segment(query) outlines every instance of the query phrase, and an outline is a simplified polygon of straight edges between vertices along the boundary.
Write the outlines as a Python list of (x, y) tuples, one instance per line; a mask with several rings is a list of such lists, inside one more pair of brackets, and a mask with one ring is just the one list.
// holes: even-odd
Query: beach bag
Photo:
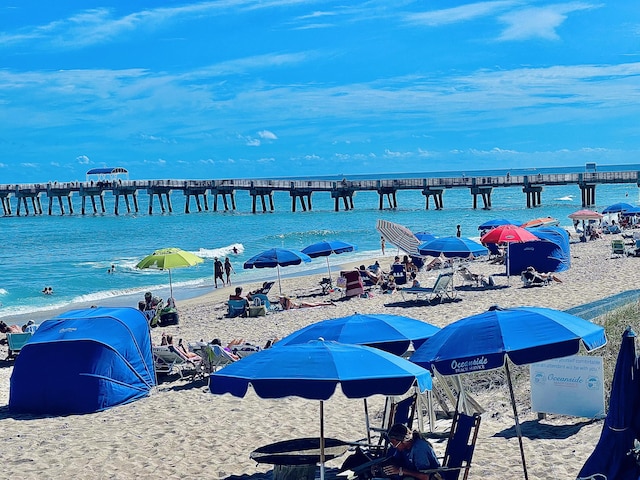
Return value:
[(346, 277), (342, 276), (341, 276), (337, 278), (336, 284), (338, 288), (346, 289), (347, 284), (347, 280)]

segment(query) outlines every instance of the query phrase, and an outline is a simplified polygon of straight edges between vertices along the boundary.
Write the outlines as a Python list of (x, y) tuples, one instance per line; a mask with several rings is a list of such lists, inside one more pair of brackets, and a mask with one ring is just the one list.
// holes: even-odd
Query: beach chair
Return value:
[(18, 355), (20, 351), (29, 340), (33, 333), (31, 332), (25, 332), (21, 333), (7, 333), (6, 335), (8, 347), (8, 354), (6, 360), (14, 358)]
[(268, 281), (264, 282), (261, 288), (255, 290), (248, 293), (252, 296), (256, 295), (254, 294), (259, 294), (268, 295), (272, 287), (275, 283), (275, 281)]
[(445, 298), (452, 300), (455, 299), (456, 293), (455, 289), (453, 286), (453, 276), (452, 272), (447, 272), (439, 275), (433, 287), (415, 287), (400, 289), (401, 294), (404, 300), (405, 294), (411, 295), (415, 295), (415, 300), (427, 300), (431, 302), (438, 300), (441, 304)]
[(394, 276), (396, 285), (403, 285), (407, 283), (407, 275), (405, 267), (403, 264), (393, 264), (391, 267), (391, 274)]
[(401, 400), (394, 400), (394, 397), (387, 397), (385, 404), (385, 412), (380, 427), (369, 427), (370, 431), (380, 435), (377, 446), (372, 445), (371, 447), (380, 454), (386, 451), (387, 445), (382, 445), (386, 438), (385, 434), (394, 424), (399, 423), (405, 425), (411, 430), (416, 412), (418, 394), (415, 393)]
[(255, 300), (259, 300), (264, 307), (267, 314), (275, 312), (279, 310), (279, 308), (272, 304), (271, 303), (268, 298), (266, 294), (262, 294), (258, 293), (259, 294), (254, 294), (251, 296), (255, 306)]
[(549, 285), (550, 281), (550, 277), (544, 278), (534, 272), (529, 272), (525, 270), (521, 274), (521, 279), (525, 288), (537, 286), (544, 286)]
[(331, 278), (327, 277), (323, 277), (319, 283), (320, 286), (322, 290), (322, 294), (324, 295), (328, 294), (331, 291), (333, 287)]
[(469, 415), (456, 411), (453, 420), (447, 445), (441, 467), (437, 469), (421, 471), (424, 473), (439, 473), (443, 480), (456, 480), (460, 479), (460, 474), (463, 473), (462, 480), (467, 480), (474, 451), (481, 419), (480, 414)]
[(185, 371), (192, 371), (192, 380), (196, 376), (199, 370), (199, 365), (192, 361), (176, 350), (175, 346), (171, 345), (163, 345), (161, 346), (153, 346), (152, 351), (154, 359), (154, 365), (157, 374), (172, 374), (174, 371), (179, 374), (181, 379), (185, 379)]
[(467, 285), (465, 284), (476, 286), (480, 286), (482, 282), (482, 275), (471, 273), (466, 267), (462, 267), (456, 272), (462, 277), (463, 281), (462, 286)]
[(227, 317), (232, 318), (241, 316), (243, 317), (247, 316), (247, 310), (248, 304), (247, 300), (241, 299), (243, 300), (236, 300), (228, 299), (227, 304), (228, 308)]
[(615, 239), (611, 241), (612, 255), (613, 256), (611, 257), (616, 256), (620, 257), (625, 256), (626, 252), (625, 250), (624, 241), (621, 239)]
[(356, 269), (351, 271), (342, 271), (340, 275), (346, 279), (346, 284), (344, 296), (348, 298), (364, 294), (364, 288), (360, 274)]

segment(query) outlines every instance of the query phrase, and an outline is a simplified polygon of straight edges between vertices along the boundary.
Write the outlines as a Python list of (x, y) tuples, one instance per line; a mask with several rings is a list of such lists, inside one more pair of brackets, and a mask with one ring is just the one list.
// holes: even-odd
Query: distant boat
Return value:
[(572, 195), (568, 195), (556, 199), (556, 200), (561, 201), (572, 201), (574, 200), (574, 196)]

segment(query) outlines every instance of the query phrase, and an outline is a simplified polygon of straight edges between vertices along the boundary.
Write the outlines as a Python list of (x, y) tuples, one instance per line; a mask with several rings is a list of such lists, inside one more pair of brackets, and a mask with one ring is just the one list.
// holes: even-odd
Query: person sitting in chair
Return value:
[(440, 476), (436, 474), (421, 473), (420, 470), (438, 469), (440, 464), (431, 445), (427, 440), (423, 439), (418, 431), (411, 432), (404, 424), (396, 424), (391, 427), (387, 433), (391, 447), (390, 449), (389, 464), (383, 467), (383, 472), (392, 478), (400, 479), (404, 479), (408, 477), (418, 480), (434, 480)]

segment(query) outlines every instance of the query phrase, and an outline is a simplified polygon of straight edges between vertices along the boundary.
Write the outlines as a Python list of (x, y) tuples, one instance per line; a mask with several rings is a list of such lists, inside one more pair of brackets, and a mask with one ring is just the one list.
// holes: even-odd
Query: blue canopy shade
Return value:
[(508, 219), (494, 219), (485, 222), (478, 226), (478, 230), (488, 230), (496, 227), (502, 225), (513, 225), (520, 226), (523, 222), (518, 220)]
[(355, 245), (338, 240), (332, 240), (330, 241), (321, 241), (308, 246), (302, 249), (301, 252), (312, 258), (331, 255), (332, 253), (339, 254), (353, 251), (357, 249)]
[(628, 203), (623, 202), (619, 202), (611, 205), (602, 210), (602, 214), (617, 213), (624, 212), (624, 211), (634, 207), (634, 206)]
[(508, 253), (510, 271), (514, 274), (518, 274), (523, 271), (529, 266), (533, 266), (538, 272), (560, 272), (568, 270), (571, 265), (571, 257), (569, 236), (565, 229), (559, 227), (547, 226), (527, 229), (537, 236), (540, 240), (510, 244)]
[(640, 371), (636, 362), (635, 341), (635, 333), (628, 327), (623, 334), (621, 345), (616, 364), (610, 393), (609, 410), (605, 420), (600, 438), (594, 450), (583, 466), (577, 479), (604, 478), (622, 480), (637, 480), (640, 476), (640, 468), (633, 457), (627, 454), (634, 446), (634, 439), (640, 435), (638, 423), (635, 419), (640, 398)]
[(133, 308), (96, 308), (70, 311), (42, 323), (28, 342), (22, 349), (16, 361), (11, 378), (9, 408), (14, 411), (35, 414), (80, 414), (98, 411), (146, 396), (156, 383), (148, 323), (142, 312)]
[(278, 341), (273, 348), (277, 348), (288, 345), (304, 343), (321, 338), (342, 343), (364, 345), (378, 348), (396, 355), (403, 355), (413, 341), (415, 350), (420, 347), (425, 341), (441, 329), (421, 320), (398, 315), (378, 314), (355, 314), (349, 316), (321, 321), (303, 328)]
[(279, 266), (284, 266), (297, 265), (303, 262), (310, 262), (311, 258), (307, 255), (301, 252), (294, 250), (279, 248), (274, 248), (262, 252), (247, 260), (244, 264), (244, 269), (259, 268), (271, 268)]
[(375, 394), (390, 395), (403, 395), (416, 383), (421, 391), (431, 390), (431, 374), (426, 370), (398, 356), (370, 347), (315, 340), (310, 342), (263, 350), (221, 369), (210, 377), (210, 391), (215, 394), (229, 393), (238, 397), (244, 397), (250, 384), (260, 398), (279, 398), (294, 396), (317, 400), (330, 399), (339, 383), (345, 396), (349, 398), (365, 398)]
[(411, 361), (428, 369), (434, 368), (444, 375), (450, 375), (495, 369), (503, 366), (507, 355), (514, 364), (521, 365), (572, 355), (578, 353), (581, 342), (589, 351), (607, 344), (604, 328), (578, 317), (552, 309), (536, 307), (520, 307), (503, 309), (498, 307), (492, 307), (489, 311), (462, 319), (448, 325), (435, 334), (411, 356)]
[(488, 254), (488, 249), (482, 245), (470, 239), (462, 237), (449, 236), (438, 238), (429, 242), (422, 243), (418, 248), (420, 255), (427, 255), (436, 257), (442, 255), (448, 258), (461, 257), (468, 257), (469, 255), (480, 256)]

